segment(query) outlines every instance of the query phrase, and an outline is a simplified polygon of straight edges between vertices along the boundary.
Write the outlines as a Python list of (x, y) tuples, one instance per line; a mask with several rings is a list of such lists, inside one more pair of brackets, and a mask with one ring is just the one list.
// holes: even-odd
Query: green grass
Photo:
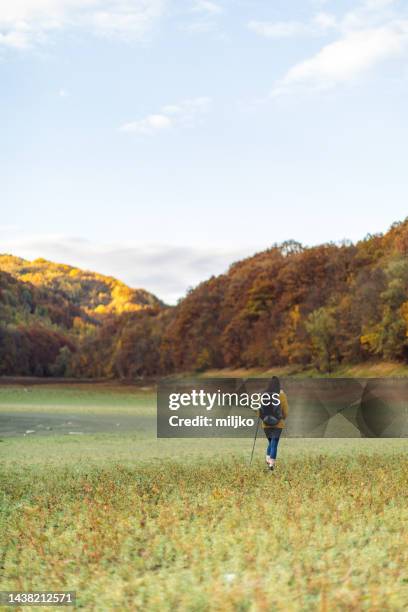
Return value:
[(0, 386), (0, 412), (9, 408), (13, 410), (22, 412), (27, 411), (59, 414), (68, 412), (72, 413), (101, 415), (106, 414), (153, 414), (156, 406), (156, 394), (152, 387), (137, 388), (133, 386), (124, 386), (108, 384), (39, 384), (23, 386), (19, 385), (10, 385)]
[(240, 460), (175, 462), (167, 459), (161, 464), (85, 466), (72, 463), (51, 470), (46, 466), (8, 469), (1, 476), (3, 496), (1, 529), (4, 549), (2, 589), (76, 589), (81, 607), (88, 609), (209, 610), (330, 609), (402, 610), (408, 603), (408, 552), (401, 532), (408, 519), (406, 503), (407, 458), (399, 456), (371, 457), (361, 454), (343, 457), (315, 454), (283, 459), (278, 473), (265, 473), (259, 460), (252, 469)]
[[(281, 439), (277, 471), (270, 473), (263, 466), (264, 439), (258, 441), (253, 467), (248, 466), (252, 440), (155, 440), (153, 429), (118, 434), (60, 435), (6, 437), (0, 443), (0, 590), (77, 590), (79, 608), (90, 610), (206, 611), (333, 610), (404, 610), (408, 605), (407, 487), (408, 477), (408, 440)], [(57, 410), (78, 413), (88, 410), (102, 419), (121, 406), (138, 415), (153, 415), (154, 395), (146, 391), (136, 394), (129, 388), (44, 387), (26, 393), (20, 389), (0, 388), (0, 413), (15, 410), (51, 413)]]
[[(85, 469), (89, 466), (103, 468), (118, 464), (137, 469), (142, 464), (170, 460), (175, 463), (198, 463), (205, 462), (209, 459), (249, 461), (252, 447), (252, 439), (155, 439), (140, 432), (123, 434), (93, 434), (82, 436), (56, 436), (20, 438), (16, 437), (4, 438), (0, 443), (0, 462), (3, 468), (12, 469), (25, 469), (31, 466), (46, 466), (51, 469), (73, 465), (77, 468)], [(356, 453), (377, 457), (382, 455), (395, 457), (402, 456), (408, 451), (408, 439), (282, 439), (280, 443), (280, 458), (283, 462), (287, 459), (303, 461), (303, 457), (313, 457), (319, 455), (338, 457), (352, 457)], [(254, 457), (263, 458), (266, 445), (264, 436), (259, 436)]]

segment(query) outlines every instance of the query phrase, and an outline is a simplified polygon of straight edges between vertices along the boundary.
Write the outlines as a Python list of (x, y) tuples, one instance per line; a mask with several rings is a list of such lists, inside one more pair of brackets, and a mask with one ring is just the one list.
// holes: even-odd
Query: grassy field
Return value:
[[(282, 439), (277, 471), (271, 473), (264, 470), (264, 439), (259, 440), (253, 466), (248, 467), (251, 440), (155, 440), (155, 400), (153, 391), (107, 385), (41, 385), (24, 390), (21, 386), (0, 387), (0, 421), (8, 424), (0, 443), (0, 543), (0, 589), (77, 590), (78, 608), (93, 610), (267, 611), (272, 610), (404, 610), (408, 605), (408, 537), (407, 528), (408, 440), (314, 440)], [(70, 434), (67, 428), (44, 429), (57, 416), (69, 423), (94, 418), (91, 426), (127, 422), (123, 431), (96, 429), (96, 433)], [(11, 422), (13, 417), (37, 415), (45, 426), (25, 435)]]

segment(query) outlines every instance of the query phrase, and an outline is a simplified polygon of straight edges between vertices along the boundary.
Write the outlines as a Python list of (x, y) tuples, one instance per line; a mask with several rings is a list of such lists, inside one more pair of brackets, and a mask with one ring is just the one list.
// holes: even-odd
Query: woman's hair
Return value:
[(270, 379), (266, 392), (271, 393), (280, 393), (280, 382), (278, 377), (274, 376)]

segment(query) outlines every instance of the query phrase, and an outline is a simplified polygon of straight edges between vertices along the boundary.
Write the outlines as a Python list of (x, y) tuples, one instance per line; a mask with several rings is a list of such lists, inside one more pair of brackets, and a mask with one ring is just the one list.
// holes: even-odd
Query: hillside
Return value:
[(49, 289), (68, 299), (72, 304), (81, 308), (91, 315), (128, 312), (134, 312), (147, 307), (155, 307), (163, 305), (155, 296), (143, 289), (133, 289), (114, 278), (93, 272), (83, 270), (64, 264), (54, 263), (41, 258), (31, 261), (10, 255), (0, 255), (0, 269), (11, 274), (20, 281), (28, 282), (35, 286)]
[(27, 375), (35, 375), (39, 376), (64, 373), (58, 367), (58, 356), (75, 350), (75, 343), (71, 330), (80, 324), (86, 328), (88, 321), (88, 316), (68, 300), (52, 291), (37, 288), (30, 283), (17, 280), (12, 275), (0, 270), (0, 374)]
[[(408, 220), (394, 224), (386, 234), (369, 236), (355, 244), (326, 244), (306, 249), (293, 241), (277, 245), (233, 265), (226, 273), (201, 283), (173, 308), (163, 307), (157, 299), (141, 290), (131, 290), (115, 279), (42, 260), (28, 262), (9, 256), (0, 257), (0, 266), (17, 277), (2, 274), (7, 289), (0, 294), (0, 299), (8, 314), (0, 329), (2, 336), (15, 333), (16, 324), (37, 331), (44, 328), (58, 334), (53, 346), (59, 347), (56, 360), (38, 369), (45, 374), (63, 373), (77, 376), (134, 378), (142, 376), (158, 376), (176, 372), (229, 368), (313, 367), (318, 371), (328, 373), (339, 368), (376, 361), (408, 363)], [(16, 340), (13, 345), (14, 359), (9, 358), (10, 348), (0, 343), (0, 373), (13, 374), (23, 361), (24, 345)], [(27, 306), (27, 288), (37, 306), (33, 309)], [(67, 347), (61, 345), (60, 333), (67, 338)], [(18, 297), (6, 303), (4, 295)], [(33, 373), (33, 365), (23, 373)]]
[[(89, 343), (83, 346), (81, 374), (130, 377), (227, 368), (266, 368), (288, 366), (309, 368), (326, 373), (353, 365), (380, 361), (408, 363), (408, 220), (393, 226), (386, 234), (369, 236), (355, 244), (325, 244), (308, 249), (292, 241), (275, 246), (235, 264), (224, 274), (209, 279), (194, 289), (174, 308), (120, 316), (116, 321), (106, 321)], [(96, 366), (92, 357), (96, 351), (105, 356)]]
[(213, 278), (197, 287), (176, 308), (163, 340), (163, 348), (168, 351), (167, 359), (176, 371), (229, 367), (266, 367), (290, 364), (313, 365), (323, 372), (329, 372), (338, 365), (358, 363), (374, 358), (407, 362), (408, 357), (408, 221), (394, 225), (386, 234), (370, 236), (356, 244), (329, 244), (308, 248), (292, 242), (277, 246), (235, 264), (226, 274)]
[(134, 313), (161, 307), (162, 303), (153, 295), (141, 289), (131, 289), (121, 282), (113, 278), (40, 259), (31, 262), (9, 255), (0, 255), (0, 374), (15, 375), (58, 376), (75, 374), (81, 363), (83, 349), (105, 324), (106, 319), (119, 318), (120, 313)]

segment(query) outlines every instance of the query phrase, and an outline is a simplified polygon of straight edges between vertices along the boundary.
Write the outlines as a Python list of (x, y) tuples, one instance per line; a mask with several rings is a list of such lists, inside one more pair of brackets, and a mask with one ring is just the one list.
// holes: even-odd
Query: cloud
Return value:
[(225, 272), (232, 263), (251, 254), (254, 250), (248, 249), (234, 250), (208, 249), (185, 246), (158, 245), (108, 244), (95, 243), (81, 238), (74, 238), (61, 235), (51, 235), (32, 238), (14, 236), (13, 240), (9, 239), (2, 240), (2, 252), (8, 252), (30, 260), (39, 257), (91, 270), (116, 277), (135, 288), (143, 288), (153, 293), (167, 303), (172, 304), (185, 295), (187, 290), (213, 275)]
[(269, 38), (286, 38), (293, 37), (308, 31), (308, 29), (306, 25), (300, 22), (292, 21), (283, 21), (275, 22), (257, 21), (253, 20), (248, 23), (249, 29), (259, 35)]
[(313, 24), (319, 28), (322, 32), (323, 31), (338, 27), (337, 21), (336, 17), (332, 14), (324, 12), (319, 12), (314, 16), (313, 20)]
[(309, 22), (291, 21), (260, 21), (252, 20), (248, 22), (248, 28), (255, 33), (263, 37), (276, 39), (285, 38), (289, 38), (307, 35), (320, 35), (328, 30), (337, 27), (337, 22), (336, 17), (329, 13), (319, 12)]
[(126, 123), (120, 127), (120, 131), (142, 134), (151, 134), (163, 131), (176, 126), (190, 126), (194, 124), (198, 117), (208, 111), (211, 101), (209, 97), (200, 97), (192, 99), (187, 99), (178, 104), (164, 106), (159, 113), (150, 115), (138, 120)]
[(28, 47), (28, 41), (26, 33), (16, 30), (11, 31), (4, 33), (0, 32), (0, 46), (4, 46), (13, 48), (18, 49), (24, 49)]
[(292, 67), (274, 89), (275, 96), (298, 86), (307, 86), (319, 89), (331, 87), (337, 84), (351, 80), (374, 66), (379, 62), (400, 55), (407, 49), (408, 37), (408, 22), (382, 28), (350, 32), (340, 39), (323, 47), (316, 55), (309, 59), (299, 63)]
[(152, 114), (143, 119), (136, 121), (127, 123), (121, 126), (120, 130), (126, 132), (131, 132), (143, 134), (150, 134), (154, 132), (161, 131), (168, 128), (172, 126), (172, 122), (170, 118), (165, 115), (161, 114)]
[(206, 13), (210, 15), (217, 15), (223, 12), (222, 7), (218, 4), (214, 2), (207, 0), (196, 0), (193, 7), (193, 12), (199, 12)]
[(146, 33), (149, 32), (156, 21), (163, 15), (165, 3), (164, 0), (130, 0), (126, 2), (114, 2), (112, 6), (107, 5), (106, 9), (93, 12), (91, 16), (90, 23), (91, 27), (97, 34), (110, 37), (115, 36), (130, 39), (138, 39), (143, 38)]
[(50, 33), (67, 28), (82, 29), (99, 36), (116, 36), (127, 39), (139, 39), (144, 37), (152, 28), (156, 22), (164, 13), (166, 0), (2, 0), (0, 4), (0, 45), (22, 49), (26, 49), (45, 42)]
[(195, 0), (190, 9), (190, 13), (194, 15), (194, 19), (185, 23), (180, 24), (180, 29), (185, 32), (192, 34), (199, 34), (211, 32), (216, 32), (218, 28), (218, 18), (224, 11), (223, 7), (218, 3), (208, 0)]
[(364, 4), (363, 6), (371, 10), (375, 9), (374, 10), (388, 6), (395, 5), (396, 1), (397, 0), (365, 0)]
[(272, 97), (302, 89), (322, 90), (352, 80), (378, 65), (380, 62), (401, 56), (408, 51), (408, 18), (395, 12), (393, 8), (394, 0), (365, 0), (362, 4), (338, 18), (326, 13), (318, 13), (309, 24), (309, 32), (316, 28), (337, 32), (337, 39), (325, 45), (314, 55), (292, 66), (275, 85), (272, 91)]
[(179, 29), (190, 34), (202, 34), (211, 32), (215, 32), (217, 29), (216, 25), (213, 20), (209, 19), (204, 19), (182, 24), (181, 24)]

